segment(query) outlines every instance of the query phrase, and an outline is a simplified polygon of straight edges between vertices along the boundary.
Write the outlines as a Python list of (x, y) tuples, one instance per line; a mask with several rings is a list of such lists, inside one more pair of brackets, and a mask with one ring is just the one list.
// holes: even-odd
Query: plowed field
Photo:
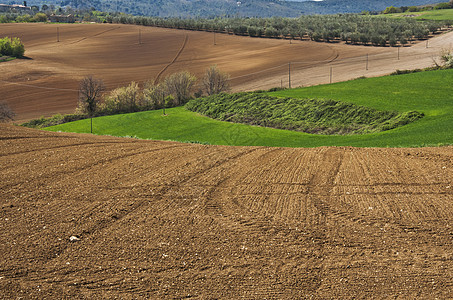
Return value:
[(453, 294), (453, 147), (405, 149), (349, 148), (340, 147), (307, 149), (211, 146), (84, 135), (52, 133), (1, 125), (0, 130), (0, 298), (182, 298), (313, 299), (354, 298), (450, 298)]
[(108, 89), (126, 85), (133, 81), (143, 83), (149, 80), (160, 79), (170, 74), (186, 69), (201, 79), (205, 69), (214, 64), (231, 75), (233, 91), (253, 90), (288, 85), (290, 68), (292, 87), (341, 81), (364, 76), (375, 76), (387, 74), (397, 69), (408, 69), (433, 65), (432, 58), (440, 53), (441, 48), (448, 48), (453, 41), (453, 33), (444, 34), (429, 41), (429, 48), (422, 42), (402, 49), (344, 45), (340, 43), (319, 43), (308, 41), (293, 41), (290, 45), (289, 40), (242, 37), (224, 34), (215, 34), (211, 33), (115, 24), (0, 24), (0, 36), (13, 36), (21, 38), (25, 45), (27, 59), (0, 63), (1, 100), (7, 101), (17, 114), (17, 122), (59, 113), (73, 113), (76, 107), (78, 83), (84, 76), (91, 75), (103, 79)]

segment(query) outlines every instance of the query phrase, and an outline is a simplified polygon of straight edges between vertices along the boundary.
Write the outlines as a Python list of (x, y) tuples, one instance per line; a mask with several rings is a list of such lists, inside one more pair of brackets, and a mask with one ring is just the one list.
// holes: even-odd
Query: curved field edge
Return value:
[[(416, 110), (424, 114), (423, 118), (415, 122), (399, 128), (379, 133), (351, 136), (324, 136), (218, 121), (188, 111), (181, 107), (167, 110), (167, 116), (162, 116), (162, 111), (154, 111), (95, 118), (93, 124), (94, 134), (121, 136), (133, 136), (144, 139), (171, 140), (185, 142), (196, 142), (223, 145), (249, 145), (295, 147), (342, 146), (371, 147), (413, 147), (447, 145), (453, 144), (453, 97), (449, 83), (453, 81), (453, 70), (440, 70), (402, 75), (360, 79), (340, 83), (287, 90), (269, 93), (274, 96), (301, 98), (328, 98), (382, 110), (392, 110), (403, 112)], [(90, 129), (90, 119), (46, 128), (45, 130), (88, 133)]]

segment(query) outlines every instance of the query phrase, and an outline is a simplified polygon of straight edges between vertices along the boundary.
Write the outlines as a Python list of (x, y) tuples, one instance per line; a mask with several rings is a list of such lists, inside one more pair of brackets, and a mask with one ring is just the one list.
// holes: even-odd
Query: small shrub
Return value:
[(43, 13), (36, 13), (33, 17), (33, 21), (36, 22), (47, 22), (47, 15)]
[(19, 58), (24, 56), (25, 49), (23, 44), (20, 39), (16, 37), (14, 38), (5, 37), (1, 39), (0, 40), (0, 54), (3, 55), (17, 57)]
[(440, 57), (444, 68), (452, 68), (453, 66), (453, 54), (451, 49), (448, 50), (444, 49), (442, 49)]
[(12, 43), (12, 56), (17, 57), (19, 58), (24, 56), (25, 49), (23, 44), (22, 43), (19, 38), (13, 38)]
[(5, 38), (0, 39), (0, 52), (2, 55), (11, 56), (12, 54), (12, 49), (11, 40), (9, 37), (5, 37)]

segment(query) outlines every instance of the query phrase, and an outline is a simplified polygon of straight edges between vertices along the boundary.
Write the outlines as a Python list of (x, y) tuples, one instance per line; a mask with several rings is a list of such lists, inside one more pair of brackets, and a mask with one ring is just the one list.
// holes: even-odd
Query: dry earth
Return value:
[[(182, 70), (188, 70), (200, 78), (208, 66), (215, 64), (222, 70), (231, 74), (233, 91), (262, 89), (278, 86), (288, 86), (288, 63), (291, 62), (291, 86), (320, 84), (329, 82), (332, 74), (332, 81), (340, 81), (365, 76), (376, 76), (390, 73), (396, 69), (432, 66), (432, 57), (438, 55), (442, 48), (448, 48), (453, 40), (453, 33), (444, 34), (430, 40), (428, 49), (425, 42), (399, 49), (319, 43), (308, 41), (294, 41), (290, 44), (288, 40), (241, 37), (217, 33), (214, 41), (214, 33), (177, 30), (117, 24), (31, 24), (0, 24), (0, 36), (16, 36), (21, 38), (25, 44), (28, 60), (17, 60), (0, 64), (1, 100), (7, 101), (16, 112), (18, 122), (59, 113), (72, 113), (76, 107), (78, 82), (86, 75), (92, 75), (103, 79), (109, 90), (135, 81), (141, 83)], [(57, 27), (60, 35), (57, 43)], [(142, 37), (139, 45), (139, 31)], [(366, 65), (368, 53), (368, 71)]]
[(339, 147), (308, 149), (210, 146), (84, 135), (51, 133), (0, 124), (0, 298), (152, 298), (293, 299), (307, 298), (320, 299), (350, 298), (445, 299), (453, 296), (453, 147), (406, 149), (363, 149)]

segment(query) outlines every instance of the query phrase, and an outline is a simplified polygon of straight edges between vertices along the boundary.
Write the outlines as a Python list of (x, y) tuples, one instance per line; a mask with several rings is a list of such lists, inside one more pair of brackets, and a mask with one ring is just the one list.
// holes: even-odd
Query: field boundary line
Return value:
[(188, 39), (188, 34), (186, 34), (182, 45), (176, 55), (171, 62), (164, 67), (158, 74), (155, 79), (154, 84), (158, 84), (157, 83), (161, 75), (173, 64), (174, 64), (181, 54), (184, 49), (185, 49)]

